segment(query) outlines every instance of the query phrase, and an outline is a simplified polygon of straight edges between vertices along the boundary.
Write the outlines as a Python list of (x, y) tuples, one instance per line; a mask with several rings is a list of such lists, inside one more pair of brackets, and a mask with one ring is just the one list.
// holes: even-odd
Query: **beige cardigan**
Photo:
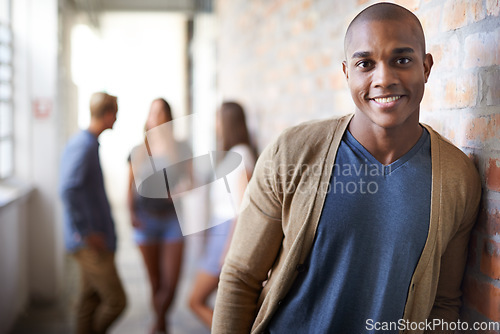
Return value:
[[(266, 148), (259, 159), (246, 193), (229, 252), (222, 270), (212, 326), (213, 333), (262, 333), (276, 309), (287, 293), (311, 249), (325, 198), (337, 150), (352, 115), (336, 119), (310, 122), (288, 129), (272, 144)], [(427, 240), (411, 281), (404, 312), (404, 319), (417, 322), (438, 318), (451, 322), (457, 320), (461, 303), (461, 283), (467, 255), (467, 247), (470, 231), (475, 221), (481, 194), (481, 185), (477, 171), (467, 156), (427, 125), (422, 125), (430, 132), (432, 168), (431, 216)]]

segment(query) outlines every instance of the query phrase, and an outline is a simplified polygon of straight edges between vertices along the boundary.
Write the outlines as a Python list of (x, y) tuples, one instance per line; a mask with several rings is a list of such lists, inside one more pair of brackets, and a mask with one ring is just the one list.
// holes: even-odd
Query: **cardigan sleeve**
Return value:
[(269, 271), (278, 255), (283, 238), (281, 222), (282, 206), (282, 200), (280, 196), (276, 164), (274, 157), (277, 151), (277, 143), (267, 147), (259, 158), (253, 175), (246, 190), (231, 244), (222, 269), (214, 312), (212, 329), (212, 333), (249, 333), (258, 311), (258, 299)]
[[(476, 221), (481, 195), (481, 184), (478, 173), (471, 161), (464, 157), (467, 161), (467, 171), (462, 180), (465, 194), (464, 199), (465, 203), (460, 202), (458, 205), (463, 205), (463, 215), (456, 218), (461, 220), (457, 230), (448, 243), (446, 249), (441, 257), (441, 262), (439, 278), (434, 304), (428, 319), (431, 323), (435, 318), (449, 323), (458, 321), (461, 304), (461, 285), (466, 263), (468, 246), (471, 231)], [(426, 333), (446, 333), (453, 334), (455, 331), (446, 331), (446, 326), (439, 329), (435, 327), (435, 331), (426, 331)], [(447, 194), (451, 197), (455, 194)]]

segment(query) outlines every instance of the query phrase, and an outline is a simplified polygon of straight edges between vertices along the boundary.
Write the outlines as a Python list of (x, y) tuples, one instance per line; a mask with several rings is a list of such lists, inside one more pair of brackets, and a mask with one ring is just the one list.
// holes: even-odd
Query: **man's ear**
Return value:
[(342, 63), (343, 71), (347, 80), (349, 79), (348, 71), (348, 67), (346, 61), (343, 61)]
[(429, 53), (428, 52), (425, 56), (424, 61), (424, 69), (425, 83), (427, 83), (429, 75), (430, 75), (431, 69), (433, 65), (433, 58), (431, 54)]

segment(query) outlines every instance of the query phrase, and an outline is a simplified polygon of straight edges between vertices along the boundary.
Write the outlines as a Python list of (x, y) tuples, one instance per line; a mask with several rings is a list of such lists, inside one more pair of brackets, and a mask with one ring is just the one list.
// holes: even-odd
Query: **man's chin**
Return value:
[[(371, 117), (370, 119), (373, 124), (374, 125), (379, 128), (387, 130), (397, 130), (401, 128), (408, 127), (410, 124), (410, 119), (408, 118), (398, 117), (395, 115), (380, 115), (382, 116)], [(416, 123), (417, 125), (418, 123), (418, 118)]]

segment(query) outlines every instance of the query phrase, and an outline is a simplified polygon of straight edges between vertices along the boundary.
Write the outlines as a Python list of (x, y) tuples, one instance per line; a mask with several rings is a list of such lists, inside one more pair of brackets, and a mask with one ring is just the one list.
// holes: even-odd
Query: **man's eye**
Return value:
[(360, 62), (356, 63), (356, 66), (362, 68), (366, 68), (370, 66), (371, 66), (371, 62), (369, 61), (358, 61)]
[(407, 58), (403, 57), (405, 58), (400, 58), (396, 60), (396, 63), (400, 65), (405, 65), (411, 62), (411, 59)]

